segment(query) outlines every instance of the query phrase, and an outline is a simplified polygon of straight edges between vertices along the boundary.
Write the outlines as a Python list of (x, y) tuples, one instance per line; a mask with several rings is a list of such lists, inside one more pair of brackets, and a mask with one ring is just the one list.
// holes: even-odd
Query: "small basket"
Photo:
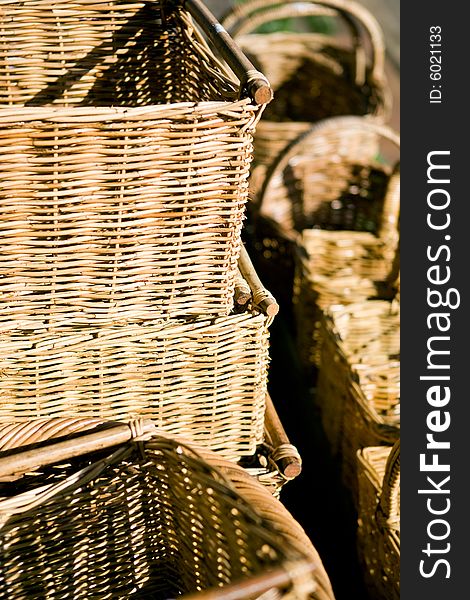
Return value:
[[(316, 230), (305, 234), (305, 240), (312, 239), (305, 250), (308, 255), (302, 258), (302, 276), (307, 282), (297, 282), (294, 297), (300, 293), (300, 285), (308, 289), (312, 277), (309, 272), (330, 277), (357, 275), (381, 278), (394, 256), (398, 238), (397, 230), (399, 217), (400, 187), (399, 164), (395, 161), (399, 150), (399, 139), (396, 133), (387, 127), (365, 117), (337, 117), (322, 121), (292, 143), (277, 159), (269, 169), (255, 197), (251, 211), (254, 215), (250, 231), (250, 248), (257, 249), (262, 257), (255, 264), (263, 279), (277, 298), (283, 310), (291, 311), (298, 247), (302, 248), (301, 232), (311, 228)], [(364, 265), (365, 246), (370, 247), (368, 264), (376, 268), (357, 272), (357, 263)], [(347, 239), (358, 241), (358, 248), (352, 253), (351, 248), (343, 249)], [(314, 321), (306, 315), (310, 322), (302, 335), (309, 337)], [(356, 232), (349, 237), (347, 232)], [(312, 303), (307, 299), (306, 307)]]
[(324, 316), (321, 323), (321, 336), (322, 342), (316, 399), (320, 407), (322, 423), (333, 452), (340, 459), (343, 481), (352, 493), (353, 500), (357, 503), (356, 452), (363, 447), (393, 444), (399, 438), (400, 424), (400, 319), (398, 303), (379, 300), (372, 300), (345, 306), (333, 306)]
[[(289, 0), (285, 3), (278, 0), (249, 0), (235, 6), (221, 21), (255, 64), (268, 76), (275, 92), (275, 100), (267, 109), (255, 135), (255, 164), (269, 166), (287, 144), (309, 129), (311, 124), (326, 118), (343, 115), (373, 115), (386, 120), (390, 112), (391, 96), (384, 74), (384, 45), (381, 29), (369, 11), (356, 2), (345, 0), (329, 0), (317, 2)], [(261, 26), (283, 19), (304, 19), (312, 16), (327, 18), (337, 31), (332, 34), (282, 32), (265, 34), (253, 33)], [(343, 29), (347, 33), (342, 39)]]
[(359, 519), (358, 538), (358, 549), (360, 558), (363, 562), (365, 580), (370, 592), (370, 597), (379, 600), (400, 600), (400, 445), (398, 441), (393, 448), (369, 447), (358, 452)]
[[(262, 74), (256, 71), (199, 0), (172, 2), (160, 1), (86, 0), (47, 2), (40, 0), (4, 0), (0, 17), (0, 42), (3, 48), (0, 63), (0, 223), (2, 228), (0, 274), (0, 326), (27, 329), (68, 325), (113, 325), (165, 317), (226, 315), (231, 312), (252, 152), (252, 136), (265, 104), (271, 98), (271, 88)], [(225, 59), (239, 80), (220, 62)]]
[[(57, 600), (71, 596), (77, 600), (93, 598), (176, 598), (251, 598), (268, 592), (267, 598), (285, 597), (291, 591), (299, 598), (331, 598), (328, 578), (315, 551), (302, 530), (272, 496), (238, 467), (230, 464), (230, 472), (238, 476), (235, 484), (218, 469), (218, 458), (206, 451), (201, 455), (181, 440), (163, 437), (152, 423), (139, 421), (126, 424), (57, 419), (5, 426), (1, 430), (0, 479), (3, 483), (0, 504), (0, 535), (2, 550), (0, 598), (11, 600), (29, 597)], [(320, 585), (315, 582), (318, 572)]]

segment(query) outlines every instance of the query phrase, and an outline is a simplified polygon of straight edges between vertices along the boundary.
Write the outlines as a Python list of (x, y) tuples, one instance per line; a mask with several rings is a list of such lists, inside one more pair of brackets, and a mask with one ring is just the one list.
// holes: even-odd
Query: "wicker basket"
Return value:
[[(28, 598), (126, 598), (184, 597), (249, 599), (269, 591), (268, 598), (284, 597), (291, 590), (300, 598), (333, 598), (327, 592), (329, 583), (318, 556), (301, 529), (270, 494), (238, 467), (230, 464), (230, 472), (242, 471), (234, 485), (218, 468), (217, 457), (210, 453), (198, 454), (182, 441), (162, 437), (152, 423), (139, 421), (126, 425), (78, 420), (58, 419), (3, 427), (0, 431), (1, 446), (5, 451), (0, 454), (0, 475), (3, 493), (0, 502), (0, 535), (2, 547), (0, 597), (5, 599)], [(320, 586), (315, 580), (318, 572)]]
[(262, 443), (268, 359), (268, 317), (255, 311), (242, 314), (207, 320), (157, 322), (80, 330), (64, 329), (54, 332), (40, 332), (25, 336), (13, 333), (0, 335), (0, 422), (46, 417), (79, 416), (128, 420), (139, 416), (153, 419), (169, 432), (182, 434), (235, 460), (255, 452), (257, 444)]
[(244, 456), (252, 456), (264, 440), (265, 404), (267, 381), (269, 335), (268, 328), (278, 309), (278, 305), (256, 275), (247, 253), (243, 248), (239, 262), (243, 282), (249, 293), (249, 301), (240, 313), (211, 319), (176, 319), (97, 327), (64, 327), (31, 332), (11, 331), (0, 333), (0, 422), (27, 421), (35, 418), (78, 417), (126, 420), (142, 417), (151, 419), (168, 432), (182, 435), (235, 461)]
[[(289, 0), (285, 3), (278, 0), (249, 0), (238, 5), (221, 21), (255, 64), (267, 74), (275, 92), (275, 100), (266, 111), (255, 135), (255, 161), (257, 165), (268, 165), (288, 143), (309, 129), (312, 123), (322, 119), (340, 115), (359, 115), (372, 114), (386, 119), (390, 111), (391, 97), (384, 75), (384, 48), (381, 30), (374, 17), (361, 5), (349, 0), (329, 0), (317, 2)], [(261, 25), (288, 17), (303, 19), (312, 16), (328, 17), (336, 32), (330, 36), (317, 33), (294, 33), (284, 32), (265, 34), (253, 34)]]
[(359, 492), (360, 510), (359, 514), (358, 545), (359, 555), (364, 564), (364, 574), (371, 598), (379, 600), (399, 600), (400, 596), (400, 445), (398, 441), (393, 448), (373, 447), (365, 448), (358, 452)]
[(251, 476), (256, 477), (261, 484), (267, 488), (274, 497), (279, 498), (281, 491), (285, 484), (300, 475), (302, 468), (302, 460), (297, 448), (291, 444), (268, 393), (266, 399), (266, 405), (264, 435), (264, 440), (262, 445), (258, 447), (256, 454), (252, 457), (243, 458), (239, 463)]
[[(137, 322), (158, 316), (227, 315), (231, 311), (255, 126), (271, 93), (265, 77), (255, 70), (198, 0), (182, 3), (99, 0), (54, 1), (32, 0), (4, 0), (0, 20), (0, 43), (3, 49), (0, 61), (0, 222), (2, 230), (0, 245), (0, 327), (30, 328), (66, 325), (115, 325), (122, 322)], [(219, 61), (225, 58), (240, 81)], [(210, 38), (211, 47), (204, 41), (201, 30)]]
[(379, 300), (372, 300), (345, 306), (333, 306), (326, 312), (321, 324), (322, 345), (316, 398), (321, 411), (322, 422), (333, 452), (340, 459), (344, 484), (350, 489), (355, 503), (357, 498), (356, 452), (363, 447), (393, 444), (399, 436), (400, 418), (400, 324), (399, 307), (397, 303)]
[[(400, 182), (399, 165), (396, 161), (399, 148), (399, 137), (391, 129), (373, 120), (362, 117), (336, 117), (317, 124), (288, 147), (269, 168), (265, 179), (261, 181), (252, 206), (250, 202), (251, 227), (248, 231), (250, 248), (258, 250), (259, 255), (256, 267), (284, 310), (291, 311), (296, 265), (296, 247), (302, 246), (301, 232), (311, 228), (323, 230), (304, 234), (313, 238), (306, 251), (311, 254), (317, 251), (320, 255), (314, 263), (313, 258), (305, 255), (302, 259), (306, 282), (296, 284), (295, 297), (300, 293), (300, 285), (308, 289), (313, 268), (320, 275), (353, 275), (356, 264), (363, 263), (364, 247), (368, 245), (372, 252), (373, 264), (388, 265), (394, 255), (398, 239), (397, 228), (399, 216)], [(312, 326), (316, 319), (307, 314), (305, 321), (299, 329), (306, 338), (306, 344), (311, 346)], [(359, 241), (358, 252), (351, 255), (351, 249), (343, 249), (348, 235), (345, 231), (357, 231), (350, 238)], [(363, 269), (360, 276), (382, 276), (381, 270)], [(312, 306), (308, 298), (304, 305)], [(379, 163), (378, 152), (383, 153)]]

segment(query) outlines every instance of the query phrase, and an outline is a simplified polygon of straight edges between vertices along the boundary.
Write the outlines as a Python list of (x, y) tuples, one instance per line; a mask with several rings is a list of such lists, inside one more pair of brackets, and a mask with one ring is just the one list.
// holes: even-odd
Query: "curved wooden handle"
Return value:
[(361, 30), (365, 32), (370, 42), (371, 53), (370, 62), (371, 76), (374, 81), (380, 82), (384, 79), (385, 48), (382, 30), (374, 16), (363, 6), (350, 0), (320, 0), (312, 2), (311, 0), (267, 0), (250, 0), (238, 5), (221, 20), (233, 36), (238, 36), (252, 32), (263, 23), (287, 17), (322, 16), (338, 16), (342, 18), (349, 28), (353, 41), (356, 58), (356, 81), (359, 85), (365, 81), (365, 60), (363, 56), (364, 47)]
[(259, 192), (255, 201), (259, 211), (261, 209), (264, 199), (269, 193), (269, 188), (272, 181), (276, 181), (291, 160), (295, 157), (302, 154), (302, 147), (305, 145), (311, 146), (313, 140), (318, 136), (341, 136), (349, 132), (370, 132), (389, 141), (394, 145), (398, 152), (400, 148), (400, 138), (398, 134), (389, 127), (376, 120), (362, 117), (352, 116), (346, 116), (342, 117), (334, 117), (320, 121), (314, 125), (306, 132), (302, 134), (288, 145), (276, 158), (270, 165), (267, 170)]

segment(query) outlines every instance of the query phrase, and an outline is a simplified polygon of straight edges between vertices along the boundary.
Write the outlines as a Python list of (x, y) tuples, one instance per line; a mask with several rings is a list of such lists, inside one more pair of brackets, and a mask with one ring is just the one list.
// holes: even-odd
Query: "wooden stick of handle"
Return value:
[(295, 448), (291, 445), (289, 440), (275, 409), (270, 395), (266, 393), (266, 403), (265, 428), (269, 436), (271, 444), (275, 450), (281, 446), (285, 446), (287, 449), (291, 446), (292, 450), (291, 456), (287, 455), (279, 458), (276, 462), (281, 473), (288, 478), (295, 478), (301, 473), (302, 467), (300, 456)]
[(246, 249), (242, 244), (242, 246), (239, 261), (239, 268), (242, 275), (248, 284), (253, 294), (253, 303), (261, 308), (267, 316), (274, 317), (279, 311), (279, 305), (271, 294), (265, 289), (256, 272)]
[(235, 303), (241, 307), (246, 306), (251, 299), (251, 290), (248, 284), (238, 269), (238, 271), (235, 280), (235, 291), (234, 293)]

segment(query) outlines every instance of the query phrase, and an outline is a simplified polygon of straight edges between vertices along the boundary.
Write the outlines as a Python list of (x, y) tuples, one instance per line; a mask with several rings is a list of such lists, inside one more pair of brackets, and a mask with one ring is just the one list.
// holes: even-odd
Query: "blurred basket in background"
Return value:
[[(227, 315), (231, 310), (252, 151), (252, 137), (265, 103), (272, 97), (268, 83), (220, 28), (199, 0), (188, 0), (184, 3), (103, 1), (54, 2), (5, 0), (0, 17), (0, 42), (3, 48), (0, 66), (0, 222), (3, 234), (0, 243), (0, 327), (28, 329), (66, 325), (115, 325), (166, 316)], [(240, 81), (220, 61), (224, 57)]]
[(399, 600), (400, 596), (400, 445), (398, 441), (393, 448), (375, 447), (365, 448), (358, 452), (359, 521), (358, 536), (358, 549), (360, 558), (363, 562), (365, 579), (372, 598), (379, 600)]
[(79, 419), (72, 420), (54, 419), (0, 427), (0, 478), (4, 492), (0, 505), (0, 541), (2, 548), (0, 598), (46, 597), (58, 600), (70, 595), (78, 599), (111, 595), (116, 598), (185, 597), (203, 597), (206, 590), (212, 598), (248, 598), (269, 592), (268, 597), (284, 597), (292, 591), (298, 598), (333, 599), (326, 573), (316, 552), (301, 529), (273, 497), (239, 467), (229, 464), (228, 478), (218, 467), (218, 458), (205, 450), (201, 455), (181, 440), (162, 437), (152, 423), (139, 421), (126, 425)]
[(379, 300), (371, 300), (344, 306), (332, 306), (324, 315), (321, 322), (321, 336), (322, 340), (316, 400), (320, 408), (322, 423), (333, 452), (340, 460), (343, 480), (352, 493), (353, 501), (357, 501), (356, 452), (367, 446), (391, 445), (398, 439), (400, 428), (400, 319), (398, 302)]
[[(255, 135), (255, 164), (268, 166), (287, 144), (309, 129), (313, 122), (339, 115), (373, 115), (385, 119), (390, 112), (391, 98), (384, 72), (384, 46), (381, 29), (369, 11), (358, 3), (347, 0), (322, 0), (318, 2), (288, 0), (284, 3), (277, 0), (251, 0), (238, 4), (222, 19), (222, 23), (251, 59), (269, 78), (275, 93), (275, 99), (266, 110)], [(285, 20), (299, 22), (298, 31), (280, 31), (273, 33), (255, 33), (261, 26)], [(315, 24), (315, 16), (319, 25), (329, 24), (330, 33), (304, 32)]]

